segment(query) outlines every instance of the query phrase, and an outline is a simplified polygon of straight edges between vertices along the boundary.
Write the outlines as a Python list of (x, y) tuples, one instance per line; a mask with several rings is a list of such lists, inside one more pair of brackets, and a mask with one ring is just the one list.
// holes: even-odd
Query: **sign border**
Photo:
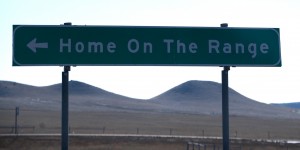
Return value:
[[(213, 66), (225, 66), (246, 67), (280, 67), (282, 66), (281, 53), (281, 46), (280, 39), (279, 28), (262, 28), (240, 27), (228, 27), (224, 28), (220, 27), (208, 27), (186, 26), (125, 26), (119, 25), (121, 26), (113, 25), (13, 25), (13, 53), (12, 58), (13, 62), (12, 66)], [(58, 28), (56, 27), (63, 28), (77, 28), (84, 27), (86, 28), (91, 27), (95, 28), (96, 27), (101, 27), (130, 28), (167, 28), (165, 29), (171, 28), (175, 28), (182, 29), (186, 28), (193, 29), (191, 28), (212, 29), (223, 30), (238, 29), (244, 29), (265, 30), (271, 30), (275, 32), (278, 38), (279, 55), (279, 59), (273, 64), (83, 64), (79, 63), (73, 64), (41, 64), (43, 63), (35, 64), (22, 64), (17, 61), (14, 56), (15, 50), (15, 33), (16, 33), (18, 29), (22, 28), (24, 27), (45, 27)]]

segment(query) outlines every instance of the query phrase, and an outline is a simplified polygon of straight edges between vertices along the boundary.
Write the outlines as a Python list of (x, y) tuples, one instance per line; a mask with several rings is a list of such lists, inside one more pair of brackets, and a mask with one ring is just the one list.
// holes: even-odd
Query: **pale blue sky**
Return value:
[[(48, 85), (61, 82), (61, 75), (62, 67), (12, 67), (12, 25), (17, 24), (40, 25), (58, 25), (67, 22), (72, 22), (73, 25), (129, 25), (160, 26), (202, 26), (217, 27), (222, 23), (226, 22), (231, 27), (271, 27), (280, 28), (281, 42), (282, 67), (278, 68), (257, 68), (251, 67), (247, 68), (243, 67), (232, 68), (229, 73), (229, 86), (250, 98), (266, 103), (289, 102), (300, 101), (299, 86), (300, 88), (300, 63), (299, 59), (300, 55), (299, 45), (300, 41), (300, 31), (299, 27), (300, 21), (300, 1), (296, 0), (231, 0), (227, 1), (219, 0), (113, 0), (72, 0), (68, 1), (56, 0), (43, 1), (39, 0), (10, 0), (0, 2), (0, 14), (1, 18), (0, 35), (0, 80), (7, 80), (39, 86)], [(138, 98), (150, 98), (155, 96), (176, 85), (189, 80), (205, 80), (221, 82), (221, 72), (222, 68), (218, 67), (100, 67), (81, 67), (71, 68), (70, 79), (82, 81), (104, 89), (110, 91), (127, 96)]]

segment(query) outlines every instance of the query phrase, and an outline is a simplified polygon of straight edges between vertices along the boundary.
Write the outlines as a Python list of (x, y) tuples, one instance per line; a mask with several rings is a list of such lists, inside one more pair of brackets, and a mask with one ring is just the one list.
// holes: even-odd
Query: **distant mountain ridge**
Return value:
[(271, 104), (277, 106), (281, 106), (295, 109), (300, 109), (300, 102), (294, 102), (290, 103), (283, 103)]
[[(221, 84), (209, 81), (196, 81), (195, 80), (185, 82), (157, 96), (148, 100), (135, 99), (116, 94), (79, 81), (69, 81), (70, 111), (138, 111), (161, 112), (187, 113), (194, 114), (221, 115)], [(39, 87), (22, 84), (6, 81), (0, 81), (0, 108), (14, 108), (17, 106), (27, 109), (38, 109), (60, 111), (61, 107), (61, 84), (56, 84), (47, 86)], [(298, 118), (300, 118), (299, 114), (295, 113), (290, 109), (266, 104), (255, 101), (244, 96), (230, 88), (229, 91), (229, 97), (230, 115), (265, 117)]]
[[(14, 82), (6, 81), (0, 81), (0, 97), (6, 97), (4, 96), (11, 97), (20, 97), (24, 96), (41, 95), (48, 95), (53, 96), (53, 94), (61, 94), (62, 89), (61, 88), (61, 83), (47, 86), (40, 86), (42, 87), (28, 85)], [(72, 95), (108, 95), (113, 96), (111, 95), (118, 96), (122, 96), (102, 89), (82, 82), (76, 81), (71, 80), (70, 82), (69, 80), (69, 94)], [(19, 92), (12, 91), (15, 90)]]

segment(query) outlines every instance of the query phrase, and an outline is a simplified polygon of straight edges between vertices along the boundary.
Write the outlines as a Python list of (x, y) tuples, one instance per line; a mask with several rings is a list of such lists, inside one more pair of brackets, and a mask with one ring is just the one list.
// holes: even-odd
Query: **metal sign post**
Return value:
[[(69, 138), (69, 132), (68, 128), (69, 124), (69, 84), (69, 72), (71, 67), (69, 66), (64, 66), (64, 70), (62, 73), (62, 119), (61, 124), (62, 122), (61, 133), (61, 150), (68, 150)], [(67, 25), (71, 25), (71, 23), (64, 23), (65, 27)]]
[(230, 69), (230, 67), (226, 65), (222, 71), (222, 118), (223, 136), (223, 150), (229, 150), (229, 102), (228, 85), (228, 72)]
[[(229, 150), (229, 104), (228, 83), (228, 72), (230, 69), (230, 67), (229, 66), (225, 66), (223, 67), (222, 76), (222, 115), (223, 139), (223, 150)], [(228, 27), (228, 24), (224, 23), (225, 24), (221, 24), (221, 27)]]
[(61, 149), (64, 150), (68, 150), (68, 141), (69, 143), (68, 136), (68, 126), (69, 120), (68, 116), (69, 106), (69, 98), (68, 94), (69, 94), (68, 84), (69, 80), (69, 76), (70, 66), (64, 66), (64, 72), (62, 72), (62, 119), (61, 136)]

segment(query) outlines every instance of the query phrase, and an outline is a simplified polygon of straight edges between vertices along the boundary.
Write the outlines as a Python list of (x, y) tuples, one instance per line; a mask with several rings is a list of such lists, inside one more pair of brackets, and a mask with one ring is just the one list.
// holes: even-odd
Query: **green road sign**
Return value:
[(96, 65), (103, 66), (108, 65), (141, 66), (145, 65), (158, 66), (274, 66), (281, 67), (280, 39), (278, 28), (241, 28), (201, 27), (160, 27), (138, 26), (81, 26), (47, 25), (13, 25), (13, 66), (64, 66), (68, 65), (77, 66), (82, 66)]

